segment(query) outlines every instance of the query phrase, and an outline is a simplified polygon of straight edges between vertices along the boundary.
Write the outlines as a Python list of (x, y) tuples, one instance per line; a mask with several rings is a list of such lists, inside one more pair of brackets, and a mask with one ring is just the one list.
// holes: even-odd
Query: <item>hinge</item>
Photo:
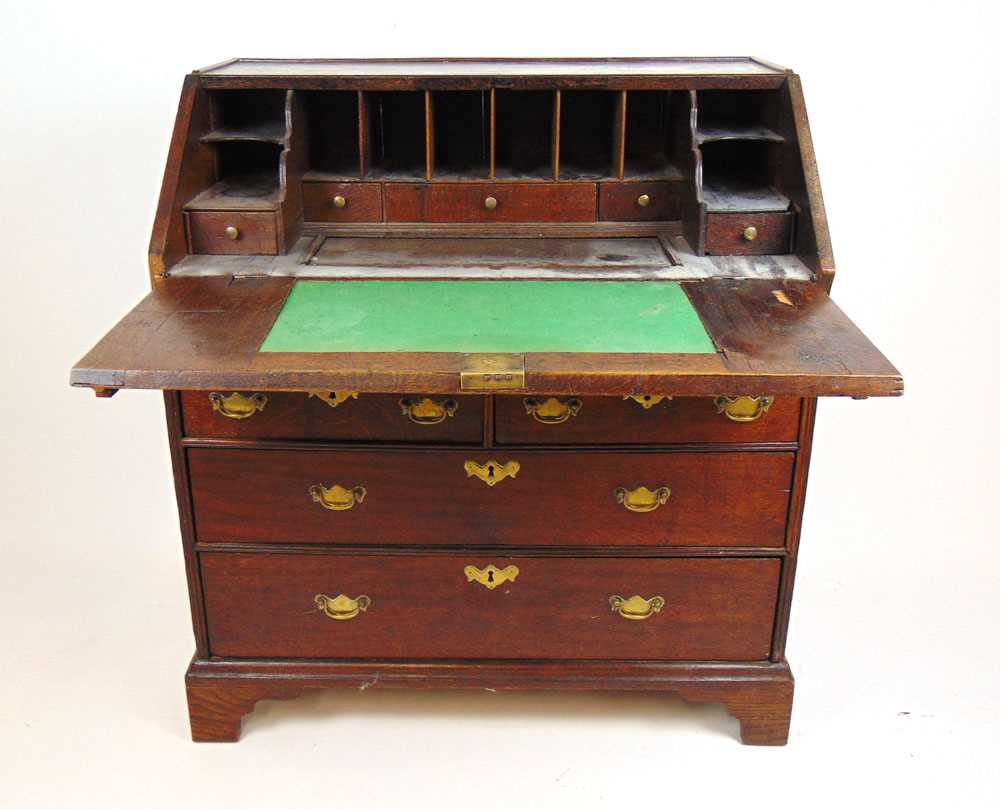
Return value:
[(466, 354), (460, 376), (460, 386), (462, 390), (477, 391), (521, 389), (525, 387), (524, 354), (483, 354)]

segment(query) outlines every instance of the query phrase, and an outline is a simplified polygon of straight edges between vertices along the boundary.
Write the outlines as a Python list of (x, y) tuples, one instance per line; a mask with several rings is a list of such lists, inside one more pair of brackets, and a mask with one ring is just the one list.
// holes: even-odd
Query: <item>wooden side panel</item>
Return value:
[[(519, 659), (766, 660), (769, 650), (780, 563), (778, 559), (614, 559), (499, 557), (470, 554), (401, 557), (202, 553), (211, 653), (226, 657), (331, 658)], [(347, 620), (333, 620), (316, 608), (315, 595), (334, 596), (369, 597), (368, 609)], [(610, 609), (612, 595), (635, 596), (663, 598), (662, 609), (643, 620), (628, 620)], [(466, 578), (465, 566), (485, 567), (494, 562), (498, 568), (518, 567), (516, 579), (491, 589)]]

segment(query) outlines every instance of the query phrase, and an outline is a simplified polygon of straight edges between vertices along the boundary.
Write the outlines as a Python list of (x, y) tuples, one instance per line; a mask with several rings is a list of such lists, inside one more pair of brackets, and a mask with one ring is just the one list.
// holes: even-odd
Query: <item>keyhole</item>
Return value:
[(493, 583), (494, 581), (494, 574), (492, 570), (491, 569), (488, 573), (487, 578), (489, 583)]
[(494, 477), (495, 467), (491, 464), (487, 466), (488, 473), (488, 477), (492, 478)]

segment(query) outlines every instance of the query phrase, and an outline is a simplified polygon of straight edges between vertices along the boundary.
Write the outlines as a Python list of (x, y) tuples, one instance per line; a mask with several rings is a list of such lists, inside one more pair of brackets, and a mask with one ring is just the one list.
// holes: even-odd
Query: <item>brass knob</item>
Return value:
[(644, 207), (648, 206), (651, 200), (648, 194), (640, 194), (637, 199), (637, 203), (640, 207)]
[(239, 230), (234, 226), (227, 226), (224, 232), (227, 237), (231, 240), (237, 240), (240, 234)]
[(742, 234), (743, 238), (747, 241), (752, 241), (756, 239), (758, 235), (757, 228), (753, 226), (749, 226), (744, 229)]
[(347, 202), (346, 198), (341, 195), (336, 195), (333, 199), (333, 203), (334, 207), (342, 209), (346, 206)]
[(498, 203), (497, 199), (492, 196), (487, 196), (484, 201), (484, 207), (488, 210), (493, 210), (497, 207)]

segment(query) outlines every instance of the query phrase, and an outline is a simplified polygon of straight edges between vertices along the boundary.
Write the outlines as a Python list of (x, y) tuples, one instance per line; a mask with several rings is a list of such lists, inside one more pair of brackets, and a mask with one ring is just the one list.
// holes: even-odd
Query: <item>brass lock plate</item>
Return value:
[(506, 390), (517, 390), (525, 387), (524, 354), (494, 354), (479, 353), (464, 355), (463, 366), (460, 373), (460, 390), (477, 391)]

